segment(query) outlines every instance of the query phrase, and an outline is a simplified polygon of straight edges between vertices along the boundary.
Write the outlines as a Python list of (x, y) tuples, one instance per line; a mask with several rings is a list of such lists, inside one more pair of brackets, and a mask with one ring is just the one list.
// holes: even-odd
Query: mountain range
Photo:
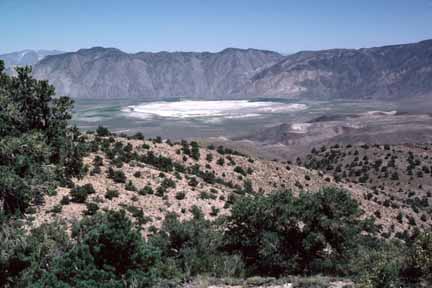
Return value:
[(250, 49), (246, 50), (229, 48), (217, 53), (166, 52), (152, 53), (142, 52), (134, 54), (129, 54), (113, 48), (106, 48), (96, 47), (89, 49), (82, 49), (76, 52), (48, 57), (39, 62), (35, 67), (34, 71), (37, 78), (48, 79), (55, 85), (59, 93), (78, 98), (145, 98), (154, 99), (177, 98), (189, 98), (212, 99), (238, 96), (243, 94), (243, 89), (255, 74), (283, 59), (283, 56), (275, 52)]
[[(161, 99), (176, 98), (199, 99), (220, 99), (273, 97), (290, 98), (327, 98), (398, 100), (432, 96), (432, 39), (417, 43), (358, 49), (337, 49), (317, 51), (305, 51), (286, 56), (276, 52), (253, 49), (241, 49), (229, 48), (216, 53), (204, 52), (142, 52), (130, 54), (114, 48), (97, 47), (44, 57), (34, 65), (34, 74), (36, 78), (49, 80), (56, 87), (58, 94), (70, 96), (74, 98), (97, 98), (101, 99), (124, 98)], [(26, 55), (13, 63), (29, 64)]]
[(14, 74), (14, 67), (18, 66), (35, 65), (37, 62), (50, 55), (55, 55), (60, 54), (65, 52), (57, 50), (35, 50), (27, 49), (25, 50), (2, 54), (0, 54), (0, 59), (4, 61), (7, 74)]
[(0, 59), (4, 60), (6, 67), (21, 66), (28, 65), (35, 65), (37, 62), (50, 55), (55, 55), (64, 53), (63, 51), (55, 50), (32, 50), (28, 49), (25, 50), (3, 54), (0, 54)]

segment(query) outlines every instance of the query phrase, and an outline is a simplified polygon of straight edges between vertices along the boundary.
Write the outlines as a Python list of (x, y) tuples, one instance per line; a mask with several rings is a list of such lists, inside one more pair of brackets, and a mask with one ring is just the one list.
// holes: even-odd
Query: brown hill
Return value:
[[(333, 176), (336, 181), (343, 183), (353, 183), (371, 190), (365, 196), (368, 200), (386, 208), (402, 212), (394, 219), (387, 219), (387, 221), (393, 221), (411, 226), (416, 226), (421, 229), (431, 227), (432, 197), (432, 144), (380, 145), (365, 145), (348, 145), (344, 146), (336, 145), (329, 147), (323, 146), (318, 149), (314, 149), (304, 158), (303, 165), (310, 169), (316, 169)], [(375, 213), (384, 219), (381, 210)], [(303, 162), (299, 158), (299, 163)]]
[[(376, 217), (377, 223), (383, 226), (383, 232), (401, 232), (409, 228), (410, 224), (405, 220), (399, 223), (397, 217), (400, 211), (407, 217), (415, 220), (423, 228), (431, 220), (421, 221), (421, 214), (415, 212), (398, 198), (391, 200), (398, 206), (383, 204), (388, 197), (386, 193), (379, 193), (367, 186), (346, 182), (335, 182), (333, 178), (317, 171), (294, 165), (272, 161), (254, 159), (227, 148), (220, 147), (216, 149), (211, 146), (203, 148), (187, 142), (173, 143), (159, 139), (142, 140), (118, 137), (96, 137), (88, 134), (87, 140), (93, 147), (94, 152), (84, 158), (89, 172), (81, 179), (74, 179), (75, 188), (60, 188), (51, 196), (47, 197), (44, 205), (36, 208), (28, 218), (35, 226), (58, 219), (70, 223), (81, 218), (84, 214), (94, 213), (97, 209), (117, 209), (124, 208), (134, 220), (147, 230), (152, 226), (159, 227), (167, 212), (175, 212), (183, 219), (190, 217), (194, 205), (202, 209), (207, 218), (214, 219), (218, 215), (229, 213), (230, 204), (242, 195), (257, 193), (269, 193), (276, 190), (291, 190), (297, 193), (301, 191), (317, 191), (321, 188), (331, 186), (342, 188), (351, 192), (354, 198), (358, 200), (364, 212), (364, 217)], [(89, 189), (87, 199), (78, 200), (77, 191), (85, 190), (86, 184), (91, 184), (95, 191)], [(375, 214), (380, 211), (380, 218)]]

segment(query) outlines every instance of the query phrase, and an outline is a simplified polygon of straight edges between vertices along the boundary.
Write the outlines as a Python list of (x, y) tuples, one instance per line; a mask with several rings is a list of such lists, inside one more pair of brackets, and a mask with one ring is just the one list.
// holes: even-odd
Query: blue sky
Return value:
[(285, 53), (295, 52), (301, 50), (314, 50), (339, 47), (356, 48), (417, 41), (432, 38), (432, 0), (253, 0), (125, 0), (119, 1), (103, 0), (0, 0), (0, 52), (8, 52), (26, 49), (57, 49), (70, 51), (95, 46), (116, 47), (127, 52), (148, 51), (217, 51), (227, 47), (256, 48), (274, 50)]

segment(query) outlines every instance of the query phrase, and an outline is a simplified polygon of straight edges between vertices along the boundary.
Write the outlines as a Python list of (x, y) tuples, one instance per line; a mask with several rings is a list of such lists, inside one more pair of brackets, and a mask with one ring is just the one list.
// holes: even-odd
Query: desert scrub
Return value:
[(62, 211), (62, 205), (58, 204), (56, 205), (54, 205), (50, 210), (51, 213), (56, 214), (61, 213)]
[(154, 194), (154, 190), (153, 189), (150, 185), (146, 185), (146, 186), (138, 191), (138, 194), (141, 195), (150, 195)]
[(118, 190), (114, 189), (112, 189), (108, 188), (105, 194), (105, 198), (111, 200), (114, 198), (118, 197), (119, 195), (119, 194)]
[(129, 180), (125, 186), (125, 190), (130, 191), (136, 191), (137, 189), (131, 180)]
[(85, 214), (83, 215), (95, 215), (96, 213), (99, 209), (99, 207), (97, 203), (91, 202), (86, 204), (86, 209), (83, 213)]
[(114, 182), (119, 183), (125, 183), (126, 181), (126, 177), (123, 171), (119, 170), (114, 170), (111, 166), (108, 170), (108, 177), (112, 179)]
[(139, 178), (141, 177), (141, 172), (140, 171), (136, 171), (133, 175), (134, 177)]
[(91, 194), (95, 193), (95, 191), (92, 184), (89, 183), (82, 186), (75, 186), (75, 187), (71, 189), (70, 194), (71, 198), (71, 202), (80, 203), (85, 203), (89, 194)]
[(177, 192), (175, 196), (176, 199), (178, 200), (182, 200), (184, 199), (186, 195), (185, 192), (181, 191), (179, 192)]
[(68, 205), (70, 202), (69, 196), (65, 195), (65, 197), (64, 195), (60, 201), (60, 204), (63, 205)]

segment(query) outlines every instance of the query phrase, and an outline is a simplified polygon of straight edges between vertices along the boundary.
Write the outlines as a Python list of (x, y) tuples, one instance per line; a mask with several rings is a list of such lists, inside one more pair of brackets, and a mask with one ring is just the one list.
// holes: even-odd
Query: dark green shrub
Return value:
[(96, 132), (97, 136), (102, 137), (106, 137), (111, 135), (110, 130), (102, 126), (99, 126), (96, 130)]
[(112, 179), (114, 182), (119, 183), (125, 183), (126, 181), (126, 177), (123, 171), (119, 170), (114, 170), (110, 167), (108, 170), (108, 177)]
[(213, 161), (213, 154), (209, 153), (206, 155), (206, 161), (211, 162)]
[(130, 286), (134, 283), (140, 283), (140, 287), (151, 287), (155, 282), (158, 276), (159, 251), (145, 242), (138, 230), (136, 230), (124, 211), (115, 212), (110, 211), (105, 214), (98, 214), (91, 217), (85, 218), (72, 229), (72, 238), (77, 243), (60, 256), (56, 257), (50, 267), (34, 284), (38, 287), (52, 287), (55, 282), (56, 287), (119, 287)]
[(189, 278), (203, 273), (221, 277), (224, 276), (238, 277), (243, 275), (243, 263), (236, 255), (228, 255), (220, 252), (221, 242), (221, 233), (214, 228), (211, 222), (205, 219), (200, 209), (194, 206), (191, 210), (193, 217), (191, 220), (180, 222), (176, 214), (171, 213), (167, 215), (158, 234), (151, 237), (149, 241), (162, 251), (162, 257), (167, 266), (169, 265), (171, 273), (175, 275), (180, 273), (184, 277)]
[(62, 205), (58, 204), (59, 205), (55, 205), (51, 208), (50, 212), (56, 214), (61, 213), (62, 211)]
[(432, 283), (432, 232), (424, 232), (416, 237), (413, 247), (412, 252), (413, 264), (414, 268), (421, 273), (421, 276)]
[(241, 174), (241, 175), (246, 176), (247, 174), (242, 167), (238, 166), (237, 165), (234, 169), (234, 172)]
[(176, 182), (173, 180), (169, 178), (165, 178), (162, 182), (161, 185), (165, 188), (175, 188), (176, 186)]
[(178, 200), (182, 200), (184, 199), (186, 195), (185, 192), (184, 192), (180, 191), (182, 192), (177, 192), (175, 196), (176, 199)]
[(85, 203), (89, 194), (89, 190), (91, 193), (94, 193), (94, 189), (93, 186), (89, 186), (92, 184), (87, 184), (83, 186), (77, 186), (71, 189), (70, 193), (71, 201), (71, 202), (80, 203)]
[(211, 206), (211, 209), (210, 216), (216, 217), (219, 213), (220, 211), (220, 209), (214, 206)]
[(384, 288), (401, 287), (400, 275), (404, 259), (404, 254), (403, 247), (401, 247), (395, 242), (391, 242), (387, 243), (382, 243), (381, 247), (374, 249), (363, 249), (359, 255), (353, 258), (352, 269), (357, 273), (358, 281), (363, 287), (379, 288), (383, 287)]
[[(326, 271), (339, 271), (343, 266), (350, 252), (355, 249), (357, 239), (362, 237), (360, 233), (365, 227), (366, 223), (357, 219), (360, 212), (358, 205), (345, 191), (334, 189), (324, 189), (316, 193), (302, 193), (299, 198), (294, 198), (290, 192), (280, 192), (271, 194), (267, 196), (243, 197), (241, 201), (234, 201), (231, 211), (231, 215), (227, 217), (227, 230), (225, 235), (227, 247), (230, 251), (238, 251), (242, 256), (248, 268), (256, 273), (276, 276), (287, 273), (302, 273), (307, 270), (314, 273)], [(330, 247), (332, 253), (326, 255), (325, 251)], [(299, 221), (303, 223), (302, 229), (298, 225)]]
[(137, 189), (131, 180), (129, 180), (125, 186), (125, 190), (130, 191), (136, 191)]
[(140, 140), (144, 140), (144, 136), (141, 132), (137, 132), (134, 136), (132, 136), (133, 139)]
[(68, 205), (70, 202), (70, 200), (68, 196), (66, 194), (65, 197), (64, 195), (60, 201), (60, 204), (63, 205)]
[(199, 160), (200, 158), (199, 144), (197, 142), (193, 141), (191, 143), (192, 150), (191, 148), (191, 154), (190, 156), (195, 160)]
[(194, 177), (192, 177), (189, 181), (188, 183), (190, 185), (188, 186), (195, 187), (199, 184), (196, 178)]
[(145, 187), (139, 190), (139, 194), (142, 195), (149, 195), (154, 194), (153, 188), (151, 186), (147, 185)]
[(95, 202), (91, 202), (86, 204), (86, 210), (84, 211), (84, 215), (95, 215), (96, 213), (99, 209), (99, 208), (98, 204), (94, 203)]
[(165, 186), (160, 185), (156, 190), (155, 194), (156, 196), (163, 197), (167, 191)]
[(200, 194), (200, 199), (205, 200), (211, 199), (213, 200), (217, 198), (217, 196), (211, 193), (204, 191), (203, 190)]
[(141, 172), (140, 171), (136, 171), (133, 175), (134, 177), (139, 178), (141, 177)]
[(111, 200), (114, 198), (118, 197), (119, 195), (119, 194), (118, 190), (114, 189), (107, 189), (106, 193), (105, 194), (105, 198)]

